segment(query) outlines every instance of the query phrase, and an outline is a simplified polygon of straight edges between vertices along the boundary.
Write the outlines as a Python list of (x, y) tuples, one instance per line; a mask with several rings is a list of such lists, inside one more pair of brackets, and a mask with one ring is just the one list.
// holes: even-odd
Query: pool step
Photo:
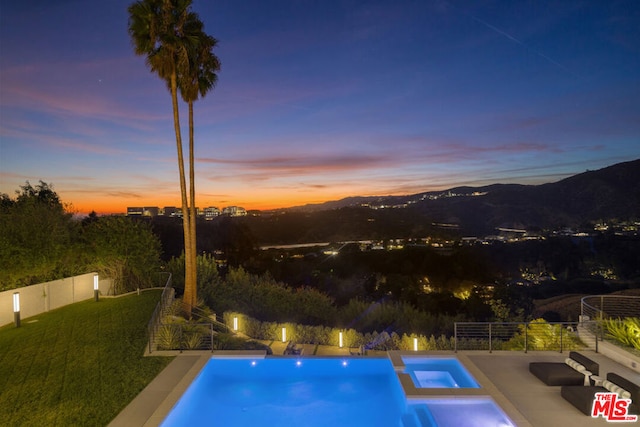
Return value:
[(436, 427), (437, 425), (426, 405), (410, 405), (407, 413), (402, 416), (403, 427)]
[(412, 411), (411, 411), (403, 415), (402, 416), (402, 427), (421, 427), (420, 422), (416, 414)]

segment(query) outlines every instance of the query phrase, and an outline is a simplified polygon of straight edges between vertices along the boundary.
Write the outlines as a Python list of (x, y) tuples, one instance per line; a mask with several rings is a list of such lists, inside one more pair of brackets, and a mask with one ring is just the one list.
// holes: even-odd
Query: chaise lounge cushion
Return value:
[(585, 379), (585, 375), (593, 374), (598, 376), (599, 370), (599, 365), (595, 362), (577, 352), (570, 352), (570, 358), (584, 367), (587, 372), (583, 370), (579, 371), (573, 368), (566, 363), (562, 362), (533, 362), (529, 364), (529, 371), (533, 374), (547, 385), (551, 386), (566, 385), (584, 385)]
[(629, 414), (640, 414), (640, 385), (634, 383), (619, 375), (614, 373), (607, 373), (607, 380), (617, 385), (630, 393), (630, 399), (632, 400), (632, 404), (629, 407)]
[[(599, 386), (591, 386), (570, 385), (561, 387), (561, 396), (586, 415), (591, 415), (592, 408), (596, 393), (600, 393), (609, 392), (606, 388)], [(617, 385), (630, 393), (632, 402), (628, 409), (628, 414), (638, 414), (639, 409), (638, 402), (640, 402), (640, 386), (631, 382), (620, 376), (614, 373), (607, 374), (607, 380)]]
[(565, 385), (561, 387), (561, 396), (586, 415), (590, 415), (593, 407), (593, 403), (596, 393), (608, 392), (605, 388), (600, 386)]

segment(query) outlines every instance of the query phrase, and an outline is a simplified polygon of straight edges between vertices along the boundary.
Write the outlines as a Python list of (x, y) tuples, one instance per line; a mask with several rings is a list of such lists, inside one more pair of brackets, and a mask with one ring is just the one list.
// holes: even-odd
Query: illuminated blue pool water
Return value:
[(513, 423), (495, 403), (492, 399), (485, 397), (470, 397), (468, 398), (456, 398), (430, 399), (420, 403), (412, 403), (408, 405), (407, 413), (403, 417), (403, 427), (436, 427), (443, 426), (452, 427), (456, 426), (473, 427), (516, 427)]
[(478, 383), (456, 358), (424, 357), (407, 356), (402, 358), (405, 365), (404, 372), (410, 375), (413, 380), (416, 387), (425, 388), (480, 388)]
[[(269, 424), (314, 427), (362, 426), (373, 427), (421, 427), (434, 426), (445, 427), (460, 426), (458, 420), (450, 423), (441, 415), (447, 411), (442, 409), (444, 402), (453, 400), (464, 405), (466, 399), (444, 399), (436, 402), (431, 399), (408, 404), (390, 359), (362, 358), (311, 358), (228, 359), (212, 358), (205, 366), (162, 423), (163, 427), (186, 426), (212, 426), (239, 427)], [(509, 420), (490, 398), (485, 398), (487, 402), (495, 407), (501, 419)], [(493, 419), (491, 424), (472, 424), (477, 425), (502, 425)], [(460, 408), (454, 408), (458, 416), (463, 412)], [(475, 417), (474, 413), (467, 412), (467, 417)]]

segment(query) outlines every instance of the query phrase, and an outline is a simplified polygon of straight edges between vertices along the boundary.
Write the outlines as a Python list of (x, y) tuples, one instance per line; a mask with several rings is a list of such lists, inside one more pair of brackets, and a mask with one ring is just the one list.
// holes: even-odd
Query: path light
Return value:
[(20, 296), (19, 292), (15, 292), (14, 294), (13, 292), (13, 304), (14, 318), (14, 322), (16, 327), (20, 327)]
[(233, 330), (236, 331), (238, 330), (238, 319), (239, 318), (235, 317), (233, 319)]
[(343, 333), (341, 330), (339, 333), (339, 347), (342, 348), (343, 346)]
[(282, 342), (286, 342), (286, 327), (282, 327)]
[(414, 351), (418, 351), (418, 338), (414, 338)]
[(93, 283), (94, 295), (94, 299), (97, 303), (99, 300), (99, 278), (98, 274), (95, 274), (93, 277)]

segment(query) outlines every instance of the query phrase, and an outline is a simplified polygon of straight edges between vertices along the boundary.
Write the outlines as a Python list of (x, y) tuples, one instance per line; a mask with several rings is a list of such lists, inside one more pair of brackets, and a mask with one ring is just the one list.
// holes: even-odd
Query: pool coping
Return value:
[[(366, 356), (343, 356), (334, 355), (302, 356), (302, 358), (387, 358), (391, 361), (408, 403), (418, 403), (423, 399), (454, 398), (491, 398), (518, 427), (530, 427), (531, 425), (515, 407), (464, 353), (447, 351), (388, 351), (386, 355)], [(267, 355), (265, 351), (204, 351), (178, 355), (119, 415), (110, 423), (108, 427), (124, 427), (137, 426), (152, 427), (159, 426), (209, 360), (214, 357), (219, 358), (286, 358), (291, 356), (277, 356)], [(481, 388), (417, 388), (409, 375), (401, 372), (404, 368), (403, 356), (457, 358), (475, 379)]]

